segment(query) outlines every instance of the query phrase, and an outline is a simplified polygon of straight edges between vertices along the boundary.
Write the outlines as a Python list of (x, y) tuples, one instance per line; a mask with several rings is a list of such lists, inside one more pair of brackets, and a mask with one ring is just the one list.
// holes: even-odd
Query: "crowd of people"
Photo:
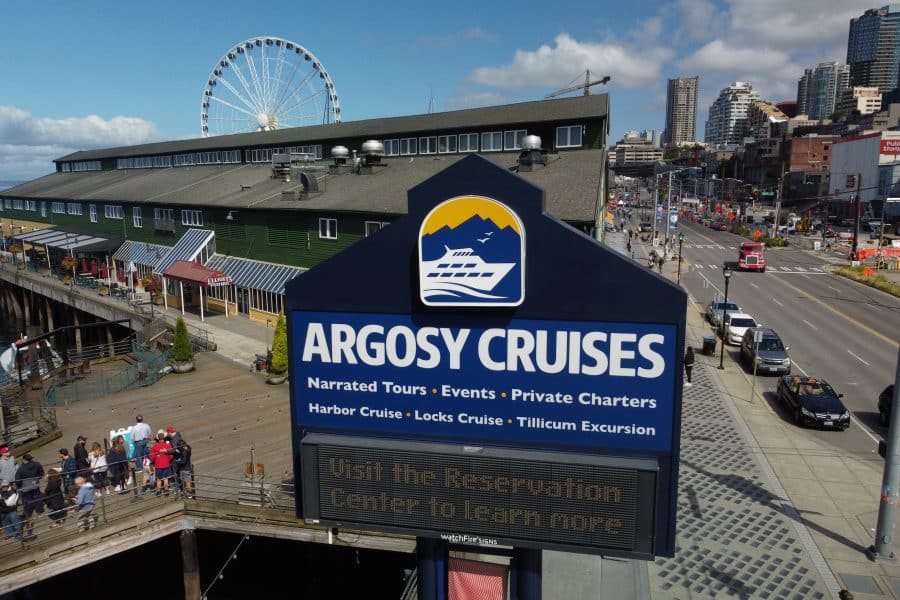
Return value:
[(0, 527), (7, 539), (33, 539), (35, 522), (47, 510), (51, 529), (64, 525), (69, 511), (77, 513), (78, 532), (97, 526), (97, 516), (94, 512), (97, 495), (123, 494), (127, 492), (169, 495), (174, 488), (188, 498), (193, 496), (193, 471), (191, 447), (173, 425), (154, 433), (139, 414), (130, 430), (131, 444), (127, 443), (125, 434), (115, 436), (110, 440), (92, 443), (88, 451), (88, 437), (79, 434), (71, 453), (66, 447), (58, 450), (59, 463), (47, 469), (29, 453), (23, 453), (18, 465), (7, 446), (0, 447)]

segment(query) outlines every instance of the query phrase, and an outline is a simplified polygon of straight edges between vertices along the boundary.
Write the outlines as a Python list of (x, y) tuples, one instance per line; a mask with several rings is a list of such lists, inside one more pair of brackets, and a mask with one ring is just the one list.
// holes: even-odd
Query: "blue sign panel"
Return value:
[(669, 214), (669, 218), (670, 228), (677, 228), (678, 224), (678, 214), (677, 210), (671, 210)]
[(673, 325), (659, 325), (512, 319), (498, 327), (417, 326), (409, 315), (362, 314), (296, 311), (291, 319), (296, 420), (300, 425), (317, 429), (365, 432), (419, 437), (516, 443), (533, 447), (556, 446), (668, 451), (671, 447), (675, 411), (676, 329)]

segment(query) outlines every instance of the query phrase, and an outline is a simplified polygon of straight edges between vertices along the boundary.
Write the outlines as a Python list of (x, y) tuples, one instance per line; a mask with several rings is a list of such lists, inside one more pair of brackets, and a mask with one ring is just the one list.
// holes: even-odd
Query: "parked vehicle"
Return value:
[(711, 227), (712, 219), (706, 217), (700, 220), (703, 226), (710, 228)]
[(714, 229), (716, 229), (720, 231), (727, 231), (729, 227), (728, 223), (724, 221), (722, 221), (715, 223)]
[[(787, 375), (791, 373), (791, 360), (788, 353), (789, 348), (783, 344), (782, 340), (774, 330), (769, 328), (756, 327), (746, 330), (741, 342), (740, 355), (749, 372), (754, 372), (754, 364), (756, 373), (761, 374), (768, 374)], [(755, 342), (755, 332), (760, 332), (762, 337), (759, 342)]]
[(777, 389), (778, 398), (789, 410), (798, 426), (808, 425), (843, 430), (848, 429), (850, 422), (850, 414), (840, 399), (844, 395), (837, 393), (825, 380), (807, 377), (785, 375), (780, 378)]
[(726, 313), (725, 317), (724, 338), (724, 342), (728, 344), (740, 344), (747, 329), (759, 326), (755, 320), (751, 315), (740, 312), (734, 313)]
[(765, 250), (765, 244), (758, 242), (744, 242), (739, 246), (738, 267), (739, 270), (748, 270), (752, 271), (765, 272), (766, 267)]
[(640, 223), (638, 228), (639, 232), (648, 232), (652, 231), (652, 223), (648, 221), (646, 222), (642, 222)]
[(741, 312), (741, 307), (735, 303), (729, 301), (726, 306), (723, 300), (715, 299), (710, 301), (706, 309), (706, 317), (707, 321), (718, 329), (720, 327), (723, 314), (723, 308), (724, 306), (725, 314)]
[(880, 394), (878, 400), (878, 409), (880, 417), (880, 421), (883, 426), (888, 427), (890, 423), (892, 410), (894, 387), (893, 383), (886, 387)]

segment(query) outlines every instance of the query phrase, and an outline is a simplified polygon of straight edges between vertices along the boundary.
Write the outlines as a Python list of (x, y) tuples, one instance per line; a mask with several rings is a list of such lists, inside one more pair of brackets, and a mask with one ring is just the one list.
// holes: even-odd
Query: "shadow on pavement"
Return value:
[(799, 523), (849, 548), (861, 553), (865, 551), (865, 547), (858, 543), (838, 533), (827, 529), (816, 523), (799, 518), (800, 514), (791, 504), (784, 505), (790, 501), (774, 495), (769, 490), (742, 476), (733, 474), (721, 474), (713, 473), (696, 464), (682, 458), (681, 463), (740, 494), (746, 496), (751, 500), (759, 503), (783, 515), (788, 519)]

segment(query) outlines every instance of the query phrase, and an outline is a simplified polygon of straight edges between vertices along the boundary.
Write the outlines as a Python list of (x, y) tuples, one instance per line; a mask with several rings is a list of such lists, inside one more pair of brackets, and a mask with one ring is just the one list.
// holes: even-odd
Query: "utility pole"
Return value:
[(774, 226), (774, 237), (778, 237), (778, 229), (782, 198), (783, 178), (784, 172), (782, 172), (780, 177), (778, 186), (777, 191), (775, 211)]
[(854, 226), (851, 253), (851, 260), (853, 261), (857, 260), (857, 255), (861, 205), (861, 190), (862, 174), (858, 173), (856, 182), (857, 186), (855, 202)]
[(665, 216), (666, 223), (665, 238), (665, 242), (668, 242), (670, 234), (670, 217), (672, 201), (672, 178), (674, 171), (669, 171), (669, 179), (667, 201), (667, 206)]
[(895, 557), (893, 551), (893, 532), (896, 521), (896, 514), (898, 498), (898, 486), (900, 486), (900, 405), (900, 359), (899, 350), (895, 372), (895, 382), (892, 401), (891, 421), (887, 438), (887, 446), (876, 531), (874, 544), (867, 549), (867, 554), (871, 560), (878, 562), (889, 562), (893, 564)]
[(655, 241), (657, 232), (657, 214), (659, 178), (658, 175), (654, 177), (654, 191), (652, 213), (651, 217), (652, 221), (651, 246), (655, 245)]

